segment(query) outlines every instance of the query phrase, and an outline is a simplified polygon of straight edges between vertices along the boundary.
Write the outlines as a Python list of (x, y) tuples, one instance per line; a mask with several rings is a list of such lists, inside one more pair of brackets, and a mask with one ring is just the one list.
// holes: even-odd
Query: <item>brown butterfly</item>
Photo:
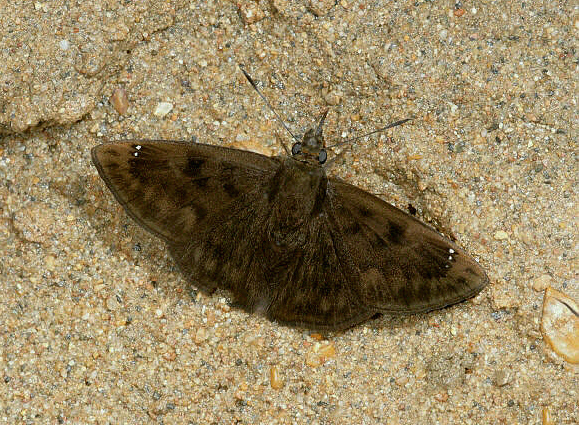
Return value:
[[(327, 158), (322, 132), (325, 113), (317, 127), (308, 130), (300, 141), (293, 144), (290, 156), (270, 157), (247, 151), (190, 142), (133, 140), (99, 145), (92, 150), (92, 159), (101, 177), (130, 216), (146, 229), (164, 240), (187, 280), (208, 293), (222, 287), (230, 291), (235, 303), (248, 312), (258, 312), (279, 323), (319, 330), (338, 330), (350, 327), (368, 319), (377, 313), (405, 314), (425, 312), (460, 302), (477, 294), (489, 281), (478, 263), (454, 243), (413, 217), (373, 195), (336, 178), (327, 177), (324, 165)], [(251, 84), (256, 85), (244, 71)]]

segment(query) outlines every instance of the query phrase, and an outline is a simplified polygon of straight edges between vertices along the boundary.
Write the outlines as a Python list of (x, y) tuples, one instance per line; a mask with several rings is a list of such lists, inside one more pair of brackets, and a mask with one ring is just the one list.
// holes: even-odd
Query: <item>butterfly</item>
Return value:
[[(410, 215), (371, 194), (337, 178), (327, 176), (325, 168), (327, 158), (322, 129), (325, 113), (318, 123), (293, 144), (290, 155), (270, 157), (248, 151), (187, 141), (133, 140), (102, 144), (92, 149), (92, 160), (102, 178), (117, 200), (137, 223), (166, 242), (172, 256), (187, 280), (208, 294), (219, 288), (230, 291), (234, 304), (248, 312), (261, 314), (273, 321), (286, 325), (322, 331), (342, 330), (366, 321), (378, 313), (399, 314), (421, 313), (455, 304), (474, 296), (486, 286), (489, 280), (480, 265), (456, 244)], [(243, 71), (254, 87), (254, 81)]]

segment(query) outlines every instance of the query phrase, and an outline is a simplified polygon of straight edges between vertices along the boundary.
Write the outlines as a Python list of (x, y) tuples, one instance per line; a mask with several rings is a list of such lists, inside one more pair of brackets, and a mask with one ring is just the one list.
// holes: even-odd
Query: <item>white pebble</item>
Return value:
[(163, 117), (169, 113), (172, 109), (173, 108), (173, 104), (168, 102), (160, 102), (157, 106), (154, 112), (154, 115), (158, 117)]

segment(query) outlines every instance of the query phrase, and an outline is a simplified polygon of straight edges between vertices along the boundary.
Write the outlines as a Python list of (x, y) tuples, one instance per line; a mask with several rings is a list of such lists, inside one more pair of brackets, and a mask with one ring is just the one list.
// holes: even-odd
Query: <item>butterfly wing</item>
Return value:
[(249, 312), (263, 310), (260, 306), (266, 304), (275, 288), (269, 283), (273, 282), (267, 272), (264, 256), (263, 242), (269, 216), (269, 204), (263, 201), (263, 187), (258, 184), (255, 190), (239, 197), (229, 204), (227, 209), (211, 216), (189, 238), (186, 243), (169, 243), (170, 252), (188, 281), (200, 288), (211, 291), (218, 287), (231, 291), (235, 304)]
[(235, 305), (249, 312), (259, 313), (282, 324), (320, 330), (334, 330), (348, 328), (371, 317), (376, 311), (365, 307), (358, 285), (352, 285), (350, 273), (353, 269), (340, 263), (325, 217), (312, 218), (307, 224), (294, 229), (292, 234), (284, 233), (286, 239), (296, 241), (282, 247), (270, 235), (277, 234), (283, 226), (272, 218), (271, 205), (252, 202), (253, 194), (231, 203), (228, 213), (211, 218), (204, 230), (193, 236), (188, 245), (172, 245), (170, 250), (188, 279), (197, 286), (210, 289), (218, 286), (231, 292)]
[(365, 304), (359, 285), (353, 284), (354, 264), (341, 254), (340, 240), (335, 228), (328, 227), (327, 215), (321, 215), (300, 229), (302, 233), (299, 238), (305, 241), (301, 247), (279, 254), (268, 262), (271, 270), (278, 270), (275, 274), (278, 284), (277, 290), (267, 309), (266, 316), (270, 319), (286, 325), (303, 327), (311, 329), (330, 331), (346, 329), (366, 320), (376, 313), (374, 309)]
[(273, 172), (279, 165), (278, 160), (251, 152), (189, 142), (147, 141), (137, 140), (111, 143), (98, 146), (92, 150), (92, 159), (101, 177), (130, 216), (146, 229), (170, 243), (176, 245), (186, 243), (207, 218), (226, 210), (231, 203), (256, 188), (256, 182)]
[(488, 282), (488, 278), (478, 263), (458, 246), (418, 220), (376, 197), (353, 186), (332, 178), (329, 185), (330, 199), (329, 213), (332, 227), (339, 229), (340, 258), (347, 258), (355, 264), (356, 271), (352, 274), (359, 279), (351, 284), (358, 287), (363, 301), (368, 308), (385, 313), (402, 314), (423, 312), (440, 308), (465, 300), (477, 294)]

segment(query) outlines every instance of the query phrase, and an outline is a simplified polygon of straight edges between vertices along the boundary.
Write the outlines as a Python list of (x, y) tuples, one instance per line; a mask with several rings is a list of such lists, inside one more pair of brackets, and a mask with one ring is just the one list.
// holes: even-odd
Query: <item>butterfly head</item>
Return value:
[(326, 109), (322, 116), (317, 127), (308, 129), (300, 142), (296, 142), (292, 147), (292, 157), (300, 161), (310, 163), (322, 165), (327, 161), (327, 152), (325, 149), (325, 143), (323, 137), (323, 125), (328, 112)]

